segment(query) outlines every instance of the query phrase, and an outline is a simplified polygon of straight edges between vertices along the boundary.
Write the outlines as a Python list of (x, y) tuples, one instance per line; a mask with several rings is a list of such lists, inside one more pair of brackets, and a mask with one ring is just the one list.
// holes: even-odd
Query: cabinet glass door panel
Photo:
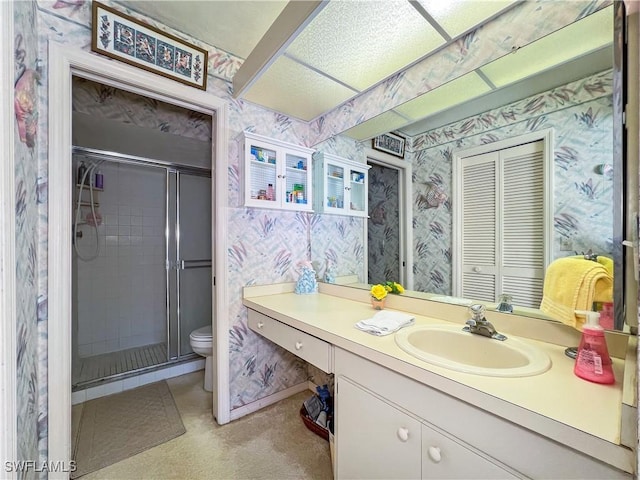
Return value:
[(303, 211), (312, 211), (312, 192), (313, 194), (311, 155), (313, 151), (307, 148), (272, 139), (248, 132), (244, 132), (244, 168), (242, 174), (244, 178), (243, 185), (244, 206), (262, 208)]
[(325, 197), (326, 206), (332, 208), (344, 208), (345, 194), (345, 184), (344, 180), (345, 170), (343, 167), (328, 163), (327, 166), (326, 191), (326, 199)]
[(254, 199), (268, 201), (277, 201), (277, 193), (275, 189), (277, 177), (277, 167), (276, 163), (277, 159), (276, 151), (253, 144), (250, 145), (250, 184), (249, 186), (251, 198)]
[(351, 170), (349, 180), (350, 178), (350, 209), (353, 211), (363, 212), (365, 209), (365, 197), (367, 194), (365, 178), (366, 178), (365, 173), (355, 170)]
[(285, 203), (291, 203), (306, 204), (311, 202), (308, 185), (308, 173), (309, 163), (307, 158), (292, 154), (286, 153), (286, 163), (285, 176), (286, 182)]
[(195, 329), (212, 324), (212, 267), (211, 256), (212, 248), (211, 225), (211, 177), (179, 173), (178, 178), (178, 205), (179, 237), (177, 253), (178, 257), (178, 283), (179, 293), (178, 304), (180, 324), (179, 338), (180, 356), (192, 352), (189, 335)]

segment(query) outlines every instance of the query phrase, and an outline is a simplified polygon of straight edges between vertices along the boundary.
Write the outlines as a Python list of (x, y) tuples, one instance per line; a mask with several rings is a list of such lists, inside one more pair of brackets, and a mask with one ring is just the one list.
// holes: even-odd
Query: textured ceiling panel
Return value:
[(388, 111), (354, 127), (344, 132), (345, 135), (357, 140), (365, 140), (376, 136), (399, 128), (408, 123), (406, 119), (392, 111)]
[(474, 72), (470, 73), (449, 82), (423, 95), (396, 108), (395, 110), (415, 120), (419, 120), (423, 118), (489, 92), (491, 88), (479, 75)]
[(248, 90), (244, 98), (250, 101), (297, 118), (309, 121), (338, 105), (354, 95), (353, 91), (285, 57), (280, 57)]
[(467, 0), (443, 0), (439, 1), (427, 0), (418, 0), (423, 7), (445, 30), (452, 38), (457, 36), (513, 4), (516, 0), (475, 0), (471, 3)]
[(361, 91), (366, 89), (420, 58), (444, 43), (443, 39), (407, 0), (386, 0), (384, 1), (364, 1), (330, 2), (287, 49), (287, 53), (307, 64)]
[(563, 63), (573, 58), (603, 47), (611, 43), (613, 38), (613, 6), (610, 6), (539, 40), (499, 59), (480, 69), (496, 86), (503, 86)]
[(188, 0), (174, 1), (122, 0), (118, 3), (157, 20), (170, 27), (241, 58), (246, 58), (287, 4), (287, 0), (273, 0), (265, 1), (257, 0), (229, 1), (196, 1)]

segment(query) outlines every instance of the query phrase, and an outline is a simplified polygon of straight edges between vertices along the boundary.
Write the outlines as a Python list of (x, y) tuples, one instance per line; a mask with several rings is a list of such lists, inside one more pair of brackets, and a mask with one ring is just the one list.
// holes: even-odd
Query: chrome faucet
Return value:
[(507, 339), (505, 335), (498, 333), (495, 328), (484, 316), (485, 311), (486, 309), (484, 305), (478, 304), (474, 304), (468, 307), (472, 317), (472, 318), (466, 321), (466, 326), (462, 328), (465, 331), (498, 340), (503, 341)]

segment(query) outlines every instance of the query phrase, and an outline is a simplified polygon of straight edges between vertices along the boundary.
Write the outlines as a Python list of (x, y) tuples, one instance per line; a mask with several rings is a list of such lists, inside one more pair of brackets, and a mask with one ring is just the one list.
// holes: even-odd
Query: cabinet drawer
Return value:
[(326, 342), (287, 325), (279, 321), (251, 309), (248, 309), (248, 325), (250, 329), (327, 373), (332, 373), (331, 362), (331, 345)]

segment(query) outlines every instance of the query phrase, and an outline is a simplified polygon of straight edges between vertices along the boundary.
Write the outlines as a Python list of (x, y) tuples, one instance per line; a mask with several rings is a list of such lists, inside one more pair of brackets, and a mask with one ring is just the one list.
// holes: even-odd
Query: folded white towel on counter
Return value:
[(383, 310), (378, 312), (371, 318), (359, 321), (355, 325), (356, 328), (378, 336), (388, 335), (398, 330), (403, 327), (411, 325), (415, 322), (415, 318), (408, 314), (385, 310)]

